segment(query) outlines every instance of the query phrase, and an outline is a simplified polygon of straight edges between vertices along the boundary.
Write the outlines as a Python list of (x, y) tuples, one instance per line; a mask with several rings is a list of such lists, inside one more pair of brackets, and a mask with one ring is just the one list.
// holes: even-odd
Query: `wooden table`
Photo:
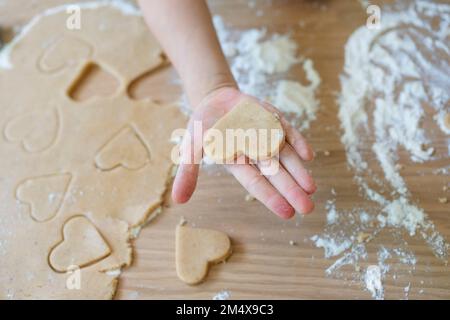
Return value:
[[(188, 205), (174, 206), (169, 201), (161, 214), (143, 229), (138, 239), (134, 241), (135, 257), (133, 265), (122, 273), (117, 295), (118, 299), (211, 299), (218, 291), (227, 290), (236, 299), (370, 299), (370, 295), (359, 282), (326, 277), (324, 270), (335, 261), (323, 258), (323, 250), (314, 247), (309, 238), (323, 231), (326, 211), (324, 206), (334, 187), (337, 194), (336, 206), (341, 210), (371, 204), (359, 194), (357, 185), (353, 181), (353, 172), (347, 168), (345, 151), (340, 141), (341, 132), (337, 115), (336, 96), (340, 89), (338, 77), (342, 70), (344, 53), (343, 47), (352, 31), (365, 23), (367, 17), (358, 0), (318, 1), (284, 0), (273, 1), (257, 0), (254, 7), (248, 5), (248, 1), (232, 0), (215, 0), (210, 2), (213, 13), (222, 15), (226, 23), (234, 28), (267, 27), (270, 32), (290, 32), (300, 45), (299, 53), (312, 59), (322, 79), (319, 97), (321, 104), (317, 119), (305, 134), (317, 152), (317, 159), (308, 166), (312, 171), (319, 188), (315, 196), (316, 208), (314, 214), (285, 221), (278, 219), (256, 201), (245, 201), (246, 191), (220, 167), (210, 167), (202, 171), (196, 193)], [(176, 276), (174, 260), (175, 227), (182, 216), (192, 225), (225, 231), (232, 238), (233, 254), (226, 264), (213, 267), (205, 282), (197, 286), (184, 285)], [(404, 288), (410, 283), (409, 299), (450, 299), (450, 276), (448, 267), (435, 258), (424, 242), (417, 238), (407, 238), (409, 245), (415, 252), (418, 262), (412, 274), (400, 264), (395, 265), (396, 279), (388, 276), (384, 283), (385, 297), (395, 299), (404, 298)], [(444, 237), (450, 240), (449, 204), (440, 204), (437, 199), (448, 177), (431, 175), (431, 170), (444, 164), (436, 163), (421, 165), (409, 164), (403, 172), (414, 199), (428, 214)], [(0, 9), (0, 26), (20, 25), (44, 8), (65, 2), (61, 0), (29, 1), (9, 0)], [(384, 231), (366, 246), (372, 258), (360, 265), (374, 264), (377, 246), (382, 243), (386, 244), (388, 231)], [(447, 152), (445, 138), (436, 138), (437, 152)], [(330, 156), (324, 156), (323, 149), (331, 152)], [(256, 15), (258, 9), (264, 14)], [(289, 245), (292, 240), (296, 245)]]

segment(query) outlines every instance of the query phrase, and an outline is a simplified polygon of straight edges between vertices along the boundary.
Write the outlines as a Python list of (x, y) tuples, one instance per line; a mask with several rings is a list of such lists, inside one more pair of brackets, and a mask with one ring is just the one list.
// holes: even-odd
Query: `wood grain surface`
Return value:
[[(325, 276), (325, 269), (335, 261), (324, 258), (323, 250), (314, 247), (309, 238), (322, 232), (325, 224), (325, 201), (331, 198), (331, 188), (337, 192), (336, 205), (340, 210), (372, 205), (361, 196), (353, 179), (353, 172), (347, 168), (345, 151), (341, 142), (336, 99), (340, 89), (339, 75), (342, 71), (345, 44), (352, 31), (365, 23), (367, 15), (358, 0), (305, 1), (301, 0), (255, 0), (255, 6), (248, 5), (248, 1), (230, 0), (210, 0), (212, 13), (221, 15), (230, 27), (241, 29), (265, 26), (269, 32), (290, 33), (298, 43), (301, 55), (312, 59), (322, 79), (319, 95), (320, 107), (317, 119), (305, 134), (317, 152), (316, 160), (307, 165), (315, 177), (319, 189), (314, 197), (316, 205), (314, 213), (305, 217), (298, 216), (286, 222), (274, 216), (257, 201), (245, 201), (246, 191), (220, 167), (208, 167), (202, 171), (196, 193), (188, 204), (176, 207), (168, 200), (162, 214), (149, 223), (134, 242), (135, 251), (133, 265), (122, 273), (116, 299), (210, 299), (220, 291), (227, 290), (234, 299), (371, 299), (370, 294), (364, 290), (361, 282), (344, 277), (333, 278)], [(233, 254), (225, 264), (213, 267), (205, 282), (197, 286), (187, 286), (177, 278), (174, 261), (175, 227), (183, 216), (193, 226), (211, 228), (226, 232), (232, 238)], [(424, 241), (416, 237), (404, 237), (416, 255), (417, 263), (413, 271), (392, 260), (392, 268), (384, 282), (385, 297), (389, 299), (401, 299), (405, 297), (404, 288), (410, 284), (409, 299), (450, 299), (450, 276), (448, 267), (434, 256)], [(442, 186), (448, 182), (448, 176), (431, 174), (434, 168), (442, 167), (448, 159), (424, 164), (412, 164), (404, 154), (406, 167), (402, 171), (415, 202), (421, 205), (446, 239), (450, 239), (450, 204), (439, 204), (438, 197), (444, 196)], [(0, 2), (0, 25), (6, 38), (14, 26), (20, 26), (41, 10), (65, 2), (60, 0), (26, 1), (9, 0)], [(136, 96), (148, 94), (148, 90), (160, 91), (163, 99), (170, 99), (180, 91), (167, 84), (167, 74), (174, 71), (167, 69), (156, 79), (144, 79), (134, 90)], [(390, 244), (389, 230), (385, 229), (376, 239), (367, 244), (370, 260), (361, 263), (361, 267), (376, 263), (376, 252), (380, 244)], [(436, 135), (433, 142), (439, 152), (447, 153), (445, 137)], [(288, 76), (293, 79), (305, 79), (301, 70), (296, 70)], [(324, 155), (323, 150), (331, 151), (329, 156)], [(352, 272), (351, 267), (346, 267), (347, 274)], [(371, 1), (379, 4), (387, 1)], [(297, 245), (289, 245), (292, 240)]]

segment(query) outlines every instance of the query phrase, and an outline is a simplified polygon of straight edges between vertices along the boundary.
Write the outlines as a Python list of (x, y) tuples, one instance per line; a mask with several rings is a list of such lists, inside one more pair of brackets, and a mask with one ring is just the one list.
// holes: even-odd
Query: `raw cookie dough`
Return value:
[[(161, 204), (172, 167), (170, 138), (173, 130), (185, 127), (186, 119), (176, 106), (158, 104), (149, 99), (136, 101), (128, 97), (127, 88), (133, 80), (164, 63), (161, 50), (142, 19), (129, 4), (114, 2), (110, 4), (80, 3), (82, 11), (82, 27), (79, 31), (66, 29), (66, 7), (59, 7), (35, 18), (11, 44), (3, 49), (0, 67), (0, 183), (2, 188), (0, 194), (0, 299), (69, 299), (74, 298), (99, 299), (110, 298), (114, 295), (120, 268), (131, 264), (130, 228), (143, 224)], [(76, 85), (88, 66), (93, 64), (116, 78), (118, 85), (110, 95), (93, 96), (89, 99), (81, 101), (73, 100), (67, 92)], [(66, 285), (74, 265), (79, 267), (80, 285), (78, 290)]]
[(214, 230), (195, 228), (191, 228), (185, 225), (178, 225), (176, 231), (176, 269), (179, 278), (186, 283), (192, 285), (200, 283), (207, 275), (209, 266), (223, 261), (228, 258), (231, 253), (231, 245), (229, 237), (225, 233)]
[(66, 272), (70, 270), (72, 265), (81, 268), (93, 264), (105, 258), (111, 253), (111, 249), (97, 229), (92, 224), (88, 219), (83, 216), (75, 216), (67, 221), (63, 227), (62, 240), (50, 251), (49, 258), (49, 264), (56, 272)]
[(217, 163), (230, 163), (237, 157), (244, 154), (252, 160), (256, 161), (267, 160), (277, 155), (283, 146), (285, 139), (285, 135), (278, 116), (268, 111), (256, 102), (249, 100), (243, 100), (233, 107), (233, 109), (215, 123), (213, 127), (206, 131), (203, 145), (205, 154)]

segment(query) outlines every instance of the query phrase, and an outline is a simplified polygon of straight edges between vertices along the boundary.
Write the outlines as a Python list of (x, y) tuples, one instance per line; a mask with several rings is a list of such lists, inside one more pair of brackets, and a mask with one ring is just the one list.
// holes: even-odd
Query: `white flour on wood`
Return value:
[(371, 293), (373, 298), (380, 300), (384, 298), (384, 291), (382, 283), (382, 275), (380, 267), (377, 265), (370, 265), (367, 269), (364, 278), (367, 290)]
[(230, 299), (231, 295), (229, 291), (223, 290), (217, 293), (217, 294), (213, 296), (213, 300), (226, 300)]
[[(422, 208), (416, 205), (401, 172), (399, 150), (407, 153), (411, 161), (420, 163), (437, 159), (449, 159), (449, 152), (437, 153), (429, 131), (422, 125), (425, 117), (433, 119), (436, 129), (432, 132), (450, 133), (446, 125), (450, 111), (450, 50), (448, 41), (450, 26), (450, 6), (426, 1), (407, 2), (403, 1), (392, 7), (382, 9), (381, 28), (374, 31), (362, 26), (352, 34), (345, 48), (345, 61), (344, 72), (341, 77), (341, 92), (339, 100), (339, 117), (343, 131), (342, 141), (346, 149), (348, 165), (355, 173), (355, 180), (370, 203), (370, 209), (356, 208), (349, 212), (339, 212), (334, 205), (328, 206), (327, 225), (323, 234), (314, 236), (313, 240), (316, 246), (324, 248), (325, 256), (340, 250), (343, 243), (350, 241), (350, 245), (327, 270), (327, 275), (334, 275), (344, 265), (368, 258), (355, 236), (360, 231), (368, 232), (374, 238), (387, 227), (393, 239), (386, 246), (398, 246), (390, 249), (383, 247), (377, 258), (380, 265), (368, 267), (363, 276), (357, 275), (374, 298), (379, 299), (384, 297), (382, 282), (384, 275), (389, 269), (385, 262), (388, 256), (410, 267), (411, 274), (415, 270), (416, 258), (408, 248), (405, 237), (418, 235), (423, 238), (436, 256), (446, 263), (449, 245), (435, 229), (434, 225)], [(435, 173), (449, 175), (447, 168), (442, 168)], [(379, 177), (373, 169), (378, 166), (383, 174)], [(371, 146), (371, 151), (363, 152), (365, 146)], [(405, 299), (409, 294), (409, 285), (405, 291)]]
[[(226, 27), (221, 16), (214, 16), (214, 24), (224, 52), (230, 63), (232, 71), (242, 91), (262, 99), (268, 100), (285, 114), (294, 116), (295, 120), (293, 123), (298, 124), (298, 129), (303, 130), (308, 129), (312, 121), (316, 119), (316, 114), (319, 104), (316, 94), (321, 82), (320, 76), (314, 68), (313, 61), (297, 55), (298, 47), (296, 42), (291, 39), (289, 35), (283, 35), (277, 34), (269, 35), (266, 29), (232, 30)], [(309, 83), (305, 85), (297, 81), (287, 79), (287, 75), (296, 64), (301, 66)]]

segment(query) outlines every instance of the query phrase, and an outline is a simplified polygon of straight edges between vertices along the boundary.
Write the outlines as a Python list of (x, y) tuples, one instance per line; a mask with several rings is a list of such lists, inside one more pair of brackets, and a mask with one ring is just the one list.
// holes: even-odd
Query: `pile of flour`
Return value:
[[(316, 246), (325, 248), (325, 256), (344, 254), (327, 271), (328, 275), (334, 273), (344, 265), (367, 259), (367, 252), (360, 247), (366, 244), (357, 242), (357, 233), (368, 232), (370, 242), (383, 228), (390, 228), (394, 237), (401, 239), (406, 235), (413, 236), (417, 234), (423, 238), (436, 256), (446, 263), (449, 245), (437, 231), (425, 212), (412, 201), (412, 196), (401, 173), (402, 166), (399, 155), (400, 150), (406, 151), (411, 161), (420, 163), (437, 159), (448, 159), (450, 152), (437, 154), (430, 135), (421, 124), (426, 116), (435, 120), (436, 130), (432, 133), (450, 134), (449, 118), (450, 110), (450, 50), (448, 41), (450, 26), (450, 6), (426, 1), (401, 2), (392, 7), (382, 9), (381, 28), (374, 31), (362, 26), (352, 34), (345, 48), (345, 65), (341, 80), (341, 92), (339, 100), (339, 117), (343, 131), (342, 141), (346, 149), (349, 167), (355, 172), (355, 179), (364, 195), (373, 203), (371, 213), (359, 207), (350, 212), (337, 212), (335, 208), (328, 206), (329, 215), (333, 217), (322, 235), (317, 235), (312, 238)], [(380, 281), (387, 273), (374, 268), (364, 270), (361, 280), (375, 298), (383, 298), (383, 292)], [(400, 261), (414, 268), (416, 260), (409, 250), (405, 239), (392, 252)], [(373, 169), (378, 165), (383, 174), (379, 177)], [(367, 145), (371, 146), (371, 154), (361, 152)], [(436, 174), (449, 174), (445, 167)], [(386, 256), (378, 254), (378, 261), (385, 260)], [(405, 295), (410, 291), (405, 286)]]
[[(315, 69), (312, 61), (297, 55), (298, 45), (287, 35), (274, 34), (269, 36), (266, 29), (232, 30), (226, 27), (221, 16), (214, 16), (213, 21), (224, 52), (230, 63), (232, 71), (242, 91), (253, 96), (269, 101), (286, 114), (294, 116), (300, 130), (308, 129), (310, 124), (316, 117), (316, 112), (319, 106), (316, 94), (321, 82), (320, 76)], [(286, 79), (287, 73), (296, 65), (300, 65), (303, 69), (309, 83), (305, 85), (299, 82)]]

